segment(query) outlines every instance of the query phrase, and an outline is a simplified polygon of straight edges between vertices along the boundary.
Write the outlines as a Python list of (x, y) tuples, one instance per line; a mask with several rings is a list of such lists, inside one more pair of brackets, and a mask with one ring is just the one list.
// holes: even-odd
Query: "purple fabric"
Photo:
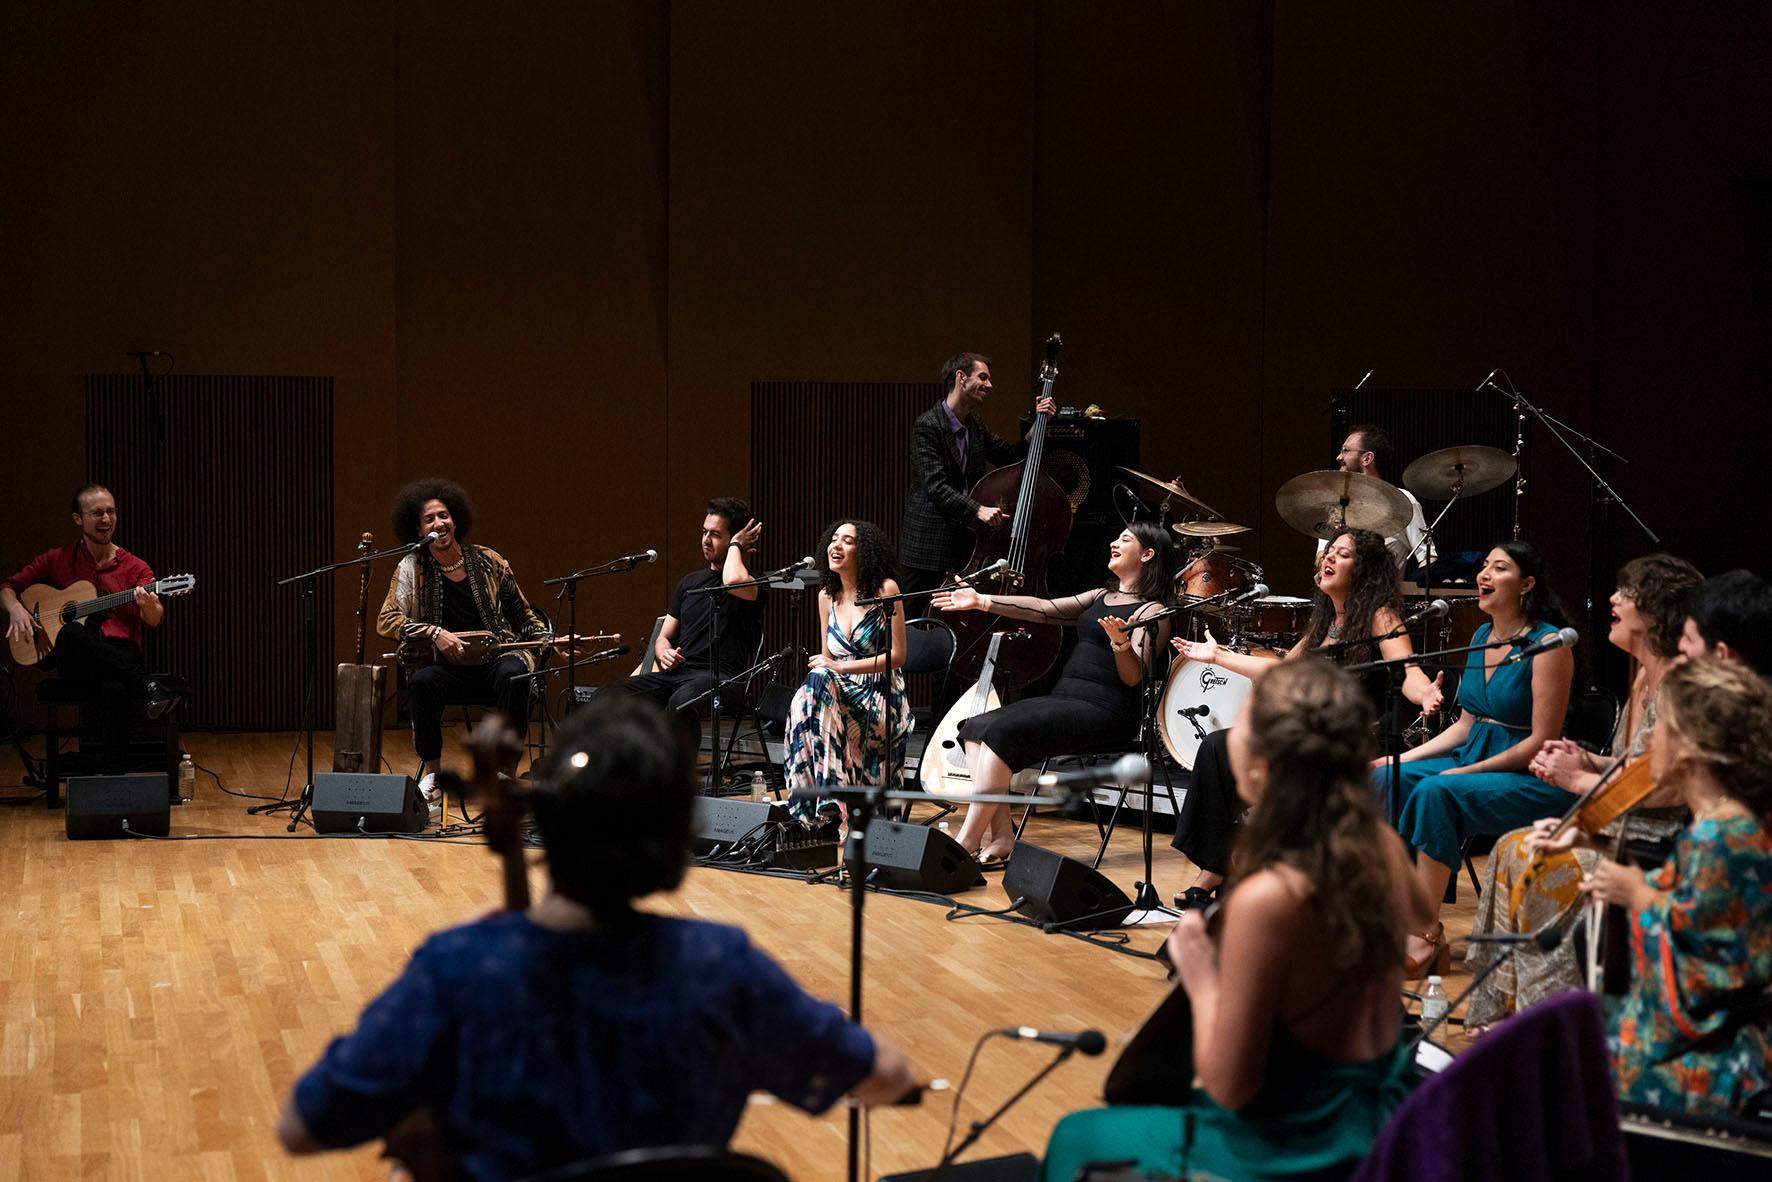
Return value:
[(954, 412), (945, 400), (940, 404), (945, 414), (962, 469), (966, 467), (968, 456), (968, 434), (964, 423)]
[(1496, 1026), (1441, 1074), (1418, 1087), (1391, 1117), (1353, 1177), (1360, 1182), (1488, 1182), (1494, 1178), (1514, 1182), (1573, 1182), (1629, 1178), (1598, 1000), (1586, 992), (1572, 992), (1555, 997)]

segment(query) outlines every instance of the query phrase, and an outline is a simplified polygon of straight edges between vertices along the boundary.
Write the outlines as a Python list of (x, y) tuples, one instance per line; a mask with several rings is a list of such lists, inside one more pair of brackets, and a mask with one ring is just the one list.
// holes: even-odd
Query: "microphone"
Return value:
[(971, 572), (957, 576), (955, 582), (968, 584), (975, 580), (995, 573), (1008, 568), (1010, 564), (1009, 559), (1005, 557), (996, 560)]
[(437, 541), (441, 536), (440, 531), (432, 530), (412, 545), (415, 550), (429, 545)]
[(1361, 389), (1370, 378), (1374, 370), (1368, 369), (1359, 381), (1355, 383), (1353, 388), (1357, 390)]
[(630, 567), (655, 562), (658, 556), (656, 549), (649, 549), (643, 552), (616, 559), (611, 565), (624, 563), (629, 565)]
[(1224, 606), (1235, 606), (1253, 600), (1265, 597), (1270, 593), (1267, 585), (1258, 582), (1241, 594), (1229, 600)]
[(1204, 717), (1211, 712), (1211, 706), (1206, 703), (1191, 707), (1181, 708), (1176, 711), (1178, 716), (1192, 718)]
[(1491, 370), (1487, 376), (1478, 385), (1474, 390), (1480, 391), (1484, 388), (1489, 386), (1496, 374), (1500, 372), (1499, 367)]
[(1089, 1056), (1099, 1056), (1106, 1048), (1106, 1038), (1099, 1030), (1089, 1029), (1074, 1033), (1042, 1031), (1032, 1027), (1023, 1026), (999, 1031), (1006, 1037), (1050, 1044), (1077, 1051)]
[(1579, 640), (1579, 633), (1573, 627), (1564, 627), (1540, 641), (1507, 656), (1500, 664), (1509, 665), (1528, 660), (1541, 653), (1560, 648), (1575, 646)]
[(768, 580), (775, 580), (784, 578), (801, 570), (812, 568), (817, 564), (814, 557), (807, 555), (789, 565), (772, 572), (763, 577)]
[(1536, 945), (1541, 952), (1550, 953), (1561, 943), (1565, 933), (1565, 926), (1559, 920), (1553, 922), (1541, 931), (1520, 933), (1471, 933), (1465, 938), (1468, 943), (1515, 946)]
[(167, 355), (164, 351), (158, 350), (152, 350), (150, 351), (127, 351), (124, 355), (140, 360), (150, 357), (155, 357)]
[(1436, 598), (1408, 616), (1404, 621), (1404, 628), (1409, 627), (1431, 617), (1444, 617), (1450, 610), (1450, 602), (1443, 598)]
[(630, 646), (625, 643), (578, 660), (574, 663), (577, 668), (616, 659), (629, 654), (631, 650)]
[(1149, 761), (1140, 754), (1129, 754), (1106, 766), (1056, 773), (1044, 773), (1037, 777), (1036, 784), (1039, 789), (1062, 787), (1089, 787), (1107, 784), (1130, 787), (1143, 783), (1149, 778), (1151, 770)]

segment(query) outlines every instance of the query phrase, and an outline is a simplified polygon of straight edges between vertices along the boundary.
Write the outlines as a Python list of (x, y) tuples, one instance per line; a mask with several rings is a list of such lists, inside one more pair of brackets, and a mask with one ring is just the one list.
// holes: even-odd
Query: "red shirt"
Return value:
[[(111, 560), (102, 566), (96, 565), (83, 540), (42, 553), (5, 582), (17, 595), (33, 584), (47, 584), (60, 590), (80, 581), (90, 582), (97, 588), (96, 597), (134, 588), (155, 581), (154, 573), (144, 561), (118, 546)], [(102, 620), (101, 635), (130, 641), (139, 647), (142, 640), (142, 626), (139, 607), (131, 600), (107, 613)]]

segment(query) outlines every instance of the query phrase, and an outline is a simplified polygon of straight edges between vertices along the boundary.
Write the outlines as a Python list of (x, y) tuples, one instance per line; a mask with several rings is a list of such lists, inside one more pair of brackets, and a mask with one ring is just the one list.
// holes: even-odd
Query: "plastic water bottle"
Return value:
[(938, 822), (937, 829), (945, 836), (951, 836), (949, 822), (943, 820)]
[(195, 778), (195, 767), (191, 755), (187, 752), (182, 753), (179, 768), (179, 787), (181, 804), (193, 800)]
[(1443, 987), (1442, 977), (1431, 974), (1427, 979), (1427, 984), (1421, 998), (1421, 1024), (1425, 1026), (1443, 1018), (1448, 1010), (1448, 999)]
[(766, 776), (760, 769), (752, 772), (751, 783), (751, 792), (750, 797), (752, 801), (763, 802), (770, 800)]

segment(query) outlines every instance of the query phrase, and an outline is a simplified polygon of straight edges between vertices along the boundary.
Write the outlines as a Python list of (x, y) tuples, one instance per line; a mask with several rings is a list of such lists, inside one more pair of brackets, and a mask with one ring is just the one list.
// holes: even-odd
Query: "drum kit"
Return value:
[[(1168, 480), (1122, 466), (1140, 497), (1181, 540), (1185, 555), (1172, 587), (1178, 604), (1188, 610), (1194, 627), (1215, 626), (1222, 643), (1242, 652), (1278, 656), (1290, 650), (1306, 632), (1312, 605), (1309, 599), (1267, 594), (1263, 569), (1226, 540), (1250, 532), (1250, 527), (1231, 522), (1188, 490), (1180, 477)], [(1404, 535), (1416, 508), (1398, 488), (1379, 478), (1355, 472), (1333, 470), (1304, 473), (1286, 482), (1276, 493), (1276, 510), (1290, 527), (1325, 542), (1346, 528), (1367, 529), (1389, 538)], [(1221, 667), (1179, 659), (1171, 665), (1161, 700), (1159, 732), (1169, 753), (1181, 767), (1192, 770), (1199, 747), (1210, 733), (1229, 727), (1252, 687), (1249, 679)], [(1429, 538), (1453, 502), (1500, 487), (1515, 476), (1516, 456), (1491, 447), (1468, 445), (1441, 449), (1417, 459), (1404, 470), (1403, 483), (1420, 499), (1449, 502), (1427, 531)], [(1457, 603), (1442, 622), (1442, 646), (1478, 627), (1473, 601)], [(1433, 588), (1421, 589), (1425, 600)]]

